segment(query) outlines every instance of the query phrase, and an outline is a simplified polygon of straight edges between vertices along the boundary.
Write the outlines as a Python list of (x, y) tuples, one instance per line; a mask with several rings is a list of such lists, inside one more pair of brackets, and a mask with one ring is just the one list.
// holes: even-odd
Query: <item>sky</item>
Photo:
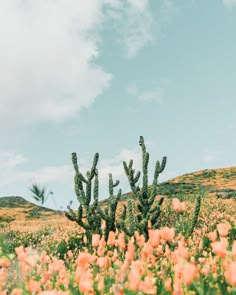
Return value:
[(114, 180), (118, 179), (123, 193), (131, 191), (121, 162), (133, 159), (136, 170), (141, 169), (141, 151), (138, 137), (143, 136), (150, 156), (149, 181), (152, 182), (155, 162), (167, 155), (167, 165), (158, 182), (161, 182), (183, 174), (200, 170), (236, 166), (236, 74), (236, 0), (63, 0), (0, 0), (0, 180), (0, 196), (20, 196), (35, 203), (29, 188), (35, 183), (53, 193), (45, 203), (46, 207), (65, 210), (69, 202), (73, 201), (72, 208), (78, 208), (78, 203), (74, 189), (74, 170), (71, 159), (71, 153), (76, 151), (80, 170), (83, 174), (91, 167), (95, 152), (99, 153), (98, 165), (101, 200), (108, 196), (108, 174), (112, 173)]

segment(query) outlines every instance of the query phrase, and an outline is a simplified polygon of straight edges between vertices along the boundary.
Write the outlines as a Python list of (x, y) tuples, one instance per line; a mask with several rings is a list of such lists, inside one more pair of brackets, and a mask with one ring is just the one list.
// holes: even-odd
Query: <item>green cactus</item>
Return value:
[[(68, 206), (68, 212), (64, 213), (69, 220), (74, 221), (79, 225), (85, 229), (87, 238), (90, 241), (93, 233), (101, 233), (101, 217), (97, 214), (98, 198), (98, 191), (99, 187), (98, 176), (98, 171), (96, 167), (98, 162), (99, 156), (98, 152), (95, 154), (93, 164), (91, 169), (87, 173), (85, 178), (80, 172), (77, 161), (77, 157), (76, 153), (72, 153), (72, 161), (75, 171), (74, 184), (75, 182), (75, 191), (78, 200), (80, 204), (77, 214)], [(93, 204), (91, 204), (92, 194), (92, 184), (93, 186)], [(86, 222), (83, 220), (86, 219)], [(84, 190), (84, 186), (86, 187)]]
[(124, 204), (124, 208), (121, 217), (120, 215), (119, 229), (125, 232), (125, 234), (129, 236), (133, 236), (135, 232), (136, 229), (135, 220), (133, 209), (133, 204), (131, 200), (129, 199), (127, 202), (127, 208)]
[(198, 194), (200, 195), (197, 195), (195, 205), (194, 213), (191, 226), (190, 230), (188, 234), (188, 236), (192, 235), (193, 232), (198, 220), (198, 218), (200, 211), (201, 204), (202, 194)]
[(118, 201), (120, 200), (121, 194), (122, 193), (121, 188), (118, 192), (117, 197), (114, 196), (114, 187), (118, 186), (119, 185), (119, 181), (117, 180), (114, 184), (113, 180), (111, 172), (109, 175), (109, 193), (110, 195), (108, 201), (108, 207), (103, 211), (99, 205), (97, 207), (97, 211), (101, 218), (105, 221), (106, 225), (105, 234), (105, 240), (107, 241), (110, 230), (115, 232), (116, 228), (116, 212)]
[[(166, 165), (167, 158), (163, 157), (161, 164), (158, 160), (156, 163), (154, 177), (151, 190), (148, 189), (148, 172), (149, 154), (146, 150), (143, 137), (141, 135), (139, 143), (141, 147), (142, 151), (142, 159), (143, 185), (141, 189), (137, 184), (141, 175), (140, 171), (135, 174), (135, 169), (133, 169), (133, 160), (130, 160), (129, 165), (125, 162), (123, 162), (124, 169), (127, 176), (132, 191), (137, 202), (137, 216), (134, 217), (135, 221), (135, 225), (131, 224), (129, 226), (130, 230), (128, 230), (123, 226), (124, 230), (126, 230), (128, 234), (133, 235), (133, 228), (137, 229), (141, 234), (144, 234), (146, 241), (148, 238), (148, 221), (150, 220), (151, 224), (153, 228), (158, 228), (158, 218), (160, 214), (160, 207), (163, 201), (163, 198), (156, 202), (155, 203), (155, 198), (157, 194), (158, 177), (163, 171)], [(129, 216), (129, 208), (127, 213), (126, 208), (125, 208), (123, 213), (124, 215), (128, 214), (128, 222), (133, 222), (131, 216)], [(128, 203), (128, 208), (130, 205)]]
[[(102, 234), (101, 225), (102, 219), (104, 219), (106, 223), (105, 240), (109, 239), (108, 238), (109, 231), (116, 231), (116, 211), (118, 202), (121, 196), (121, 190), (118, 191), (117, 197), (115, 197), (113, 193), (115, 187), (119, 186), (119, 181), (113, 182), (112, 174), (109, 174), (109, 192), (110, 196), (108, 200), (108, 207), (103, 211), (99, 205), (98, 199), (99, 197), (99, 185), (97, 165), (99, 157), (98, 153), (95, 154), (93, 164), (91, 169), (87, 173), (85, 178), (80, 172), (77, 161), (77, 157), (76, 153), (72, 153), (72, 162), (74, 167), (75, 173), (74, 181), (75, 185), (75, 191), (78, 200), (80, 204), (78, 209), (77, 214), (68, 206), (68, 210), (65, 214), (68, 219), (75, 222), (83, 228), (85, 229), (86, 235), (90, 243), (91, 242), (92, 234), (97, 233)], [(92, 191), (93, 193), (93, 202), (91, 205), (92, 197)]]

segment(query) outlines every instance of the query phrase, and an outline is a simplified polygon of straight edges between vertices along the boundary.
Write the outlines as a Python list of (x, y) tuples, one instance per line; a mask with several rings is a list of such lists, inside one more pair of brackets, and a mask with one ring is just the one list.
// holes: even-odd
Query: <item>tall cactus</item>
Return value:
[[(99, 157), (98, 153), (95, 154), (93, 164), (89, 172), (84, 177), (79, 170), (76, 153), (72, 153), (72, 161), (74, 168), (75, 172), (74, 181), (75, 187), (75, 191), (78, 200), (80, 204), (78, 210), (77, 215), (68, 205), (68, 212), (64, 213), (69, 220), (74, 221), (83, 228), (85, 229), (86, 235), (90, 242), (93, 233), (97, 233), (102, 234), (101, 227), (101, 222), (103, 218), (106, 222), (105, 239), (106, 241), (108, 238), (109, 231), (116, 231), (116, 211), (118, 202), (121, 196), (121, 190), (118, 191), (117, 197), (114, 196), (114, 188), (119, 185), (119, 181), (113, 182), (112, 174), (109, 174), (109, 192), (110, 196), (108, 200), (108, 207), (103, 211), (99, 205), (98, 201), (99, 193), (99, 185), (97, 165)], [(91, 205), (92, 197), (92, 186), (93, 188), (93, 202)]]
[[(77, 214), (68, 206), (68, 212), (64, 213), (69, 220), (74, 221), (79, 225), (85, 229), (87, 238), (90, 240), (92, 236), (92, 233), (101, 233), (101, 217), (97, 214), (98, 198), (98, 192), (99, 186), (97, 165), (99, 157), (98, 153), (95, 154), (93, 164), (90, 170), (91, 171), (87, 171), (86, 177), (80, 173), (77, 161), (77, 157), (76, 153), (72, 153), (72, 161), (74, 168), (75, 172), (74, 181), (75, 187), (75, 191), (78, 200), (80, 204)], [(92, 183), (93, 185), (93, 203), (91, 206), (92, 192)], [(84, 190), (84, 186), (86, 187)]]
[(115, 233), (116, 227), (116, 211), (118, 203), (118, 202), (120, 199), (122, 192), (120, 188), (116, 197), (114, 195), (114, 188), (119, 185), (119, 181), (117, 180), (114, 184), (111, 172), (109, 175), (109, 194), (108, 205), (103, 211), (99, 205), (97, 207), (97, 211), (101, 218), (105, 221), (106, 225), (105, 234), (105, 240), (107, 240), (110, 231), (114, 231)]
[[(135, 169), (133, 169), (133, 160), (130, 160), (129, 165), (124, 161), (123, 164), (125, 172), (128, 178), (129, 183), (135, 199), (137, 200), (137, 216), (135, 216), (135, 229), (136, 229), (145, 236), (146, 240), (148, 239), (148, 221), (150, 220), (151, 224), (153, 228), (158, 228), (158, 218), (160, 214), (160, 207), (163, 201), (163, 198), (156, 202), (155, 203), (155, 198), (157, 194), (158, 176), (162, 173), (165, 168), (167, 158), (163, 157), (161, 164), (157, 160), (155, 167), (154, 177), (151, 190), (148, 189), (148, 172), (149, 154), (146, 150), (146, 148), (143, 137), (141, 135), (139, 143), (141, 147), (142, 151), (142, 166), (143, 178), (142, 180), (143, 184), (141, 189), (137, 184), (141, 175), (140, 171), (135, 174)], [(125, 230), (131, 234), (132, 232), (126, 228)], [(131, 219), (131, 217), (128, 217), (128, 224)], [(124, 214), (126, 214), (126, 207), (124, 210)], [(133, 225), (129, 226), (133, 229)], [(127, 213), (129, 216), (129, 209)]]

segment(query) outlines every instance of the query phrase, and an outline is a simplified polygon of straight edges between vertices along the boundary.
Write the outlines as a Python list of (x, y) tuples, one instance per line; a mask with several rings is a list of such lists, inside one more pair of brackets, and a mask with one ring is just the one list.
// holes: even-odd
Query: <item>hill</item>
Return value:
[(15, 220), (19, 221), (20, 220), (26, 220), (37, 219), (43, 217), (52, 217), (61, 213), (63, 213), (62, 212), (36, 205), (26, 200), (22, 197), (18, 196), (11, 196), (7, 197), (0, 197), (0, 222), (10, 222)]
[[(184, 195), (192, 195), (198, 192), (200, 186), (203, 186), (210, 195), (224, 197), (229, 193), (236, 195), (236, 166), (232, 167), (215, 169), (207, 169), (179, 176), (159, 184), (159, 195), (174, 196), (179, 194)], [(36, 205), (19, 196), (11, 196), (9, 197), (0, 197), (0, 222), (8, 223), (12, 221), (18, 221), (37, 220), (41, 218), (48, 220), (55, 220), (65, 218), (63, 212), (54, 210)], [(122, 196), (121, 203), (126, 202), (127, 198), (133, 198), (133, 194), (130, 191)], [(107, 199), (100, 202), (102, 206), (107, 204)]]

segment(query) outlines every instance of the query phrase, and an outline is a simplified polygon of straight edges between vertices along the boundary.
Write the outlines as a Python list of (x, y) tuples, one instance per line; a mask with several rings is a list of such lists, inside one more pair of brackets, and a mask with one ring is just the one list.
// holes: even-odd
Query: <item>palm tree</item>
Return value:
[(32, 186), (32, 188), (29, 188), (30, 190), (33, 194), (33, 196), (32, 197), (38, 202), (42, 205), (44, 205), (44, 204), (49, 196), (51, 194), (52, 196), (53, 192), (50, 191), (46, 196), (46, 191), (44, 187), (40, 188), (40, 186), (35, 183), (33, 183)]

